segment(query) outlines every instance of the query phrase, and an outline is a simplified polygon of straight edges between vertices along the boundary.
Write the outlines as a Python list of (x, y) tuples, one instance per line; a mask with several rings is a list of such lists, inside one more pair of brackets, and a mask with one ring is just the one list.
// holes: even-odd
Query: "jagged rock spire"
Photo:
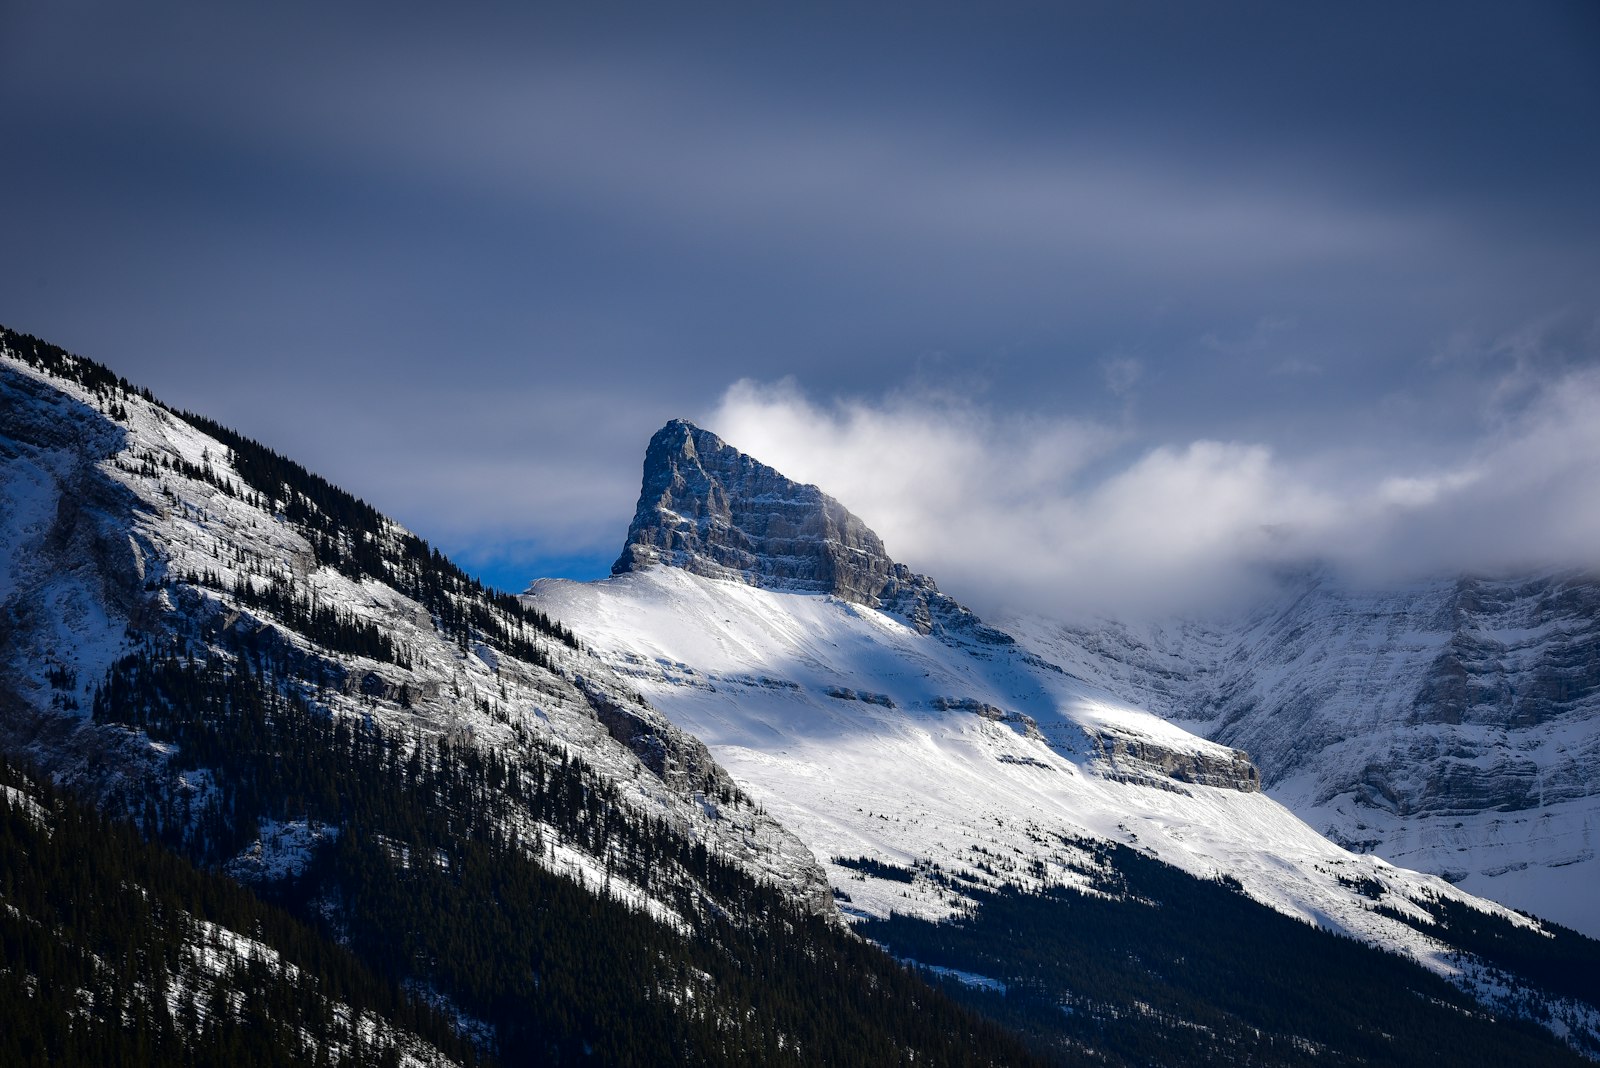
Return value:
[(651, 438), (645, 457), (641, 495), (623, 553), (612, 569), (615, 575), (659, 562), (713, 577), (734, 578), (763, 587), (830, 594), (871, 606), (896, 578), (896, 566), (887, 555), (881, 539), (845, 507), (813, 485), (797, 483), (730, 446), (715, 435), (683, 420), (672, 420)]
[(685, 420), (672, 420), (652, 437), (646, 452), (641, 495), (624, 550), (612, 569), (614, 576), (660, 563), (711, 577), (732, 579), (768, 589), (827, 594), (899, 615), (921, 633), (988, 644), (1012, 644), (1011, 636), (983, 624), (971, 611), (941, 592), (932, 579), (890, 559), (879, 537), (845, 507), (813, 485), (797, 483)]

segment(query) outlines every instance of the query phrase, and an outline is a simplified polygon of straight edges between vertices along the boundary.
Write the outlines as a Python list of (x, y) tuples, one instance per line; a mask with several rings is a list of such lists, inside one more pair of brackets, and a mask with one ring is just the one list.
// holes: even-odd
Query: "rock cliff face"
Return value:
[(1288, 583), (1280, 596), (1239, 617), (1141, 626), (1107, 621), (1067, 626), (1021, 621), (1007, 626), (1040, 655), (1217, 741), (1249, 751), (1268, 791), (1326, 834), (1347, 845), (1450, 878), (1471, 889), (1600, 935), (1600, 911), (1589, 888), (1600, 867), (1594, 847), (1600, 827), (1600, 581), (1593, 574), (1567, 571), (1506, 578), (1458, 577), (1387, 590), (1359, 590), (1320, 573)]
[(972, 612), (939, 591), (933, 580), (891, 560), (878, 536), (844, 506), (813, 485), (797, 483), (688, 422), (674, 419), (652, 437), (645, 456), (641, 494), (622, 554), (611, 570), (615, 576), (661, 563), (707, 577), (739, 580), (753, 586), (781, 591), (828, 594), (902, 616), (920, 632), (1001, 645), (1012, 643), (1008, 634), (983, 625)]
[(1513, 730), (1533, 728), (1560, 720), (1583, 708), (1594, 709), (1600, 696), (1600, 581), (1584, 574), (1560, 574), (1510, 582), (1460, 578), (1446, 594), (1441, 613), (1451, 638), (1431, 664), (1410, 708), (1417, 723), (1466, 724)]
[(1245, 752), (1229, 748), (1220, 752), (1169, 748), (1147, 738), (1123, 736), (1109, 731), (1087, 731), (1098, 757), (1106, 764), (1106, 776), (1121, 781), (1171, 789), (1166, 780), (1217, 787), (1247, 793), (1260, 790), (1260, 774)]
[(734, 578), (765, 588), (830, 593), (861, 604), (874, 605), (895, 570), (880, 540), (861, 520), (815, 486), (796, 483), (724, 443), (717, 436), (681, 420), (673, 420), (652, 437), (646, 453), (641, 496), (624, 551), (611, 571), (616, 575), (661, 562), (709, 577)]
[(1194, 693), (1190, 715), (1210, 721), (1214, 738), (1249, 749), (1261, 761), (1269, 785), (1311, 774), (1318, 784), (1308, 801), (1321, 804), (1352, 790), (1362, 805), (1402, 817), (1539, 809), (1593, 795), (1600, 734), (1591, 727), (1600, 710), (1600, 587), (1590, 575), (1563, 573), (1508, 580), (1467, 577), (1379, 593), (1352, 590), (1322, 576), (1306, 582), (1288, 602), (1250, 618), (1214, 679)]

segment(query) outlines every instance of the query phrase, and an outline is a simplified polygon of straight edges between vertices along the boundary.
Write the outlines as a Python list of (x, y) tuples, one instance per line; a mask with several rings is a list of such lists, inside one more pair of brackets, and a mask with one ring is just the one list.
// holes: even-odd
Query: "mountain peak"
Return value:
[(619, 574), (662, 563), (711, 577), (728, 578), (767, 588), (829, 594), (874, 607), (887, 588), (912, 576), (888, 557), (880, 538), (844, 506), (813, 485), (798, 483), (723, 442), (714, 434), (682, 419), (673, 419), (653, 436), (646, 451), (641, 494), (625, 548), (611, 572)]

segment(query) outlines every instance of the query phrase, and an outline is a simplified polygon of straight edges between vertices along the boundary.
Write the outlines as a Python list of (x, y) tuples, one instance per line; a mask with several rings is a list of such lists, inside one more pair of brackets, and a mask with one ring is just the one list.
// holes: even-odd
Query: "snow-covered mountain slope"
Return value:
[[(682, 1063), (1024, 1063), (1017, 1038), (972, 1015), (842, 929), (823, 873), (808, 848), (741, 791), (699, 741), (674, 726), (566, 630), (508, 595), (484, 588), (416, 536), (296, 463), (201, 416), (169, 409), (97, 364), (0, 327), (0, 754), (39, 771), (187, 860), (255, 886), (347, 949), (383, 980), (448, 1018), (457, 1035), (503, 1063), (658, 1063), (665, 1049)], [(28, 1002), (0, 997), (0, 1062), (11, 1019), (38, 1014), (52, 1035), (71, 1029), (72, 1007)], [(81, 911), (74, 884), (50, 891)], [(222, 982), (219, 997), (249, 996)]]
[[(1027, 651), (897, 565), (861, 559), (858, 542), (786, 538), (783, 563), (739, 568), (732, 553), (705, 560), (704, 545), (732, 546), (757, 559), (773, 531), (797, 528), (790, 503), (811, 499), (833, 515), (838, 503), (788, 481), (703, 431), (675, 422), (652, 441), (638, 515), (617, 575), (594, 583), (543, 579), (525, 599), (569, 627), (673, 721), (703, 739), (736, 780), (809, 845), (827, 869), (846, 914), (878, 917), (893, 911), (937, 918), (963, 907), (963, 891), (998, 884), (1088, 886), (1094, 867), (1075, 839), (1127, 843), (1196, 876), (1235, 879), (1245, 893), (1283, 912), (1410, 955), (1447, 974), (1461, 967), (1449, 947), (1402, 920), (1423, 915), (1419, 903), (1442, 897), (1518, 925), (1531, 923), (1500, 906), (1466, 895), (1443, 880), (1350, 852), (1323, 837), (1258, 788), (1255, 771), (1242, 753), (1199, 737)], [(815, 589), (816, 559), (845, 554), (854, 561), (838, 592)], [(761, 515), (763, 530), (748, 529), (750, 515)], [(798, 588), (780, 570), (804, 576)]]
[[(828, 892), (807, 850), (775, 822), (725, 791), (726, 778), (701, 745), (645, 706), (599, 662), (471, 586), (439, 590), (430, 607), (419, 600), (429, 579), (427, 547), (400, 527), (377, 516), (378, 537), (346, 532), (375, 556), (413, 565), (411, 589), (329, 564), (327, 547), (287, 513), (317, 507), (288, 488), (278, 500), (251, 488), (228, 445), (152, 401), (111, 382), (102, 389), (48, 374), (6, 352), (0, 359), (0, 694), (11, 703), (0, 724), (34, 761), (104, 796), (115, 794), (121, 778), (163, 760), (168, 751), (127, 732), (88, 721), (93, 694), (115, 662), (146, 640), (133, 636), (192, 624), (212, 633), (268, 636), (285, 658), (305, 665), (312, 698), (333, 717), (350, 717), (400, 734), (462, 739), (503, 752), (535, 748), (576, 753), (616, 787), (627, 805), (667, 823), (820, 910)], [(553, 835), (545, 861), (562, 871), (592, 873), (605, 862), (555, 850)], [(728, 796), (713, 809), (704, 800), (720, 790)], [(272, 851), (281, 834), (251, 849)], [(467, 624), (475, 612), (488, 627)]]
[(1600, 937), (1600, 896), (1592, 892), (1600, 862), (1600, 582), (1591, 575), (1560, 571), (1516, 579), (1459, 578), (1379, 591), (1356, 588), (1325, 573), (1302, 576), (1280, 595), (1238, 618), (1138, 626), (1107, 621), (1073, 625), (1035, 618), (1008, 621), (1007, 628), (1036, 654), (1217, 741), (1244, 748), (1260, 766), (1267, 791), (1324, 833), (1356, 850), (1443, 876), (1461, 887)]
[[(677, 724), (702, 738), (735, 779), (825, 860), (835, 889), (850, 896), (844, 910), (883, 917), (891, 910), (938, 918), (962, 905), (961, 885), (1081, 883), (1085, 858), (1062, 839), (1085, 837), (1127, 843), (1202, 877), (1232, 876), (1250, 895), (1287, 913), (1444, 965), (1444, 951), (1406, 926), (1373, 912), (1351, 885), (1375, 878), (1392, 906), (1435, 893), (1467, 899), (1443, 881), (1350, 853), (1320, 835), (1257, 789), (1241, 757), (1008, 648), (976, 647), (919, 634), (899, 618), (828, 595), (778, 592), (658, 567), (593, 583), (543, 579), (532, 588), (532, 601), (569, 625)], [(864, 878), (859, 856), (914, 870), (937, 865), (945, 879)], [(1504, 916), (1506, 910), (1478, 901), (1478, 907)]]
[[(628, 549), (606, 584), (543, 583), (528, 603), (484, 589), (402, 527), (290, 461), (201, 417), (167, 409), (102, 368), (20, 335), (0, 335), (0, 745), (195, 861), (270, 889), (372, 967), (455, 1019), (458, 1032), (520, 1062), (588, 1055), (649, 1064), (654, 1042), (727, 1063), (885, 1063), (1020, 1061), (1013, 1037), (971, 1018), (833, 923), (836, 899), (853, 915), (949, 917), (966, 903), (1057, 884), (1114, 904), (1124, 926), (1161, 897), (1138, 898), (1136, 883), (1193, 902), (1196, 877), (1221, 879), (1275, 910), (1408, 953), (1492, 1004), (1548, 1014), (1583, 1050), (1600, 1048), (1594, 996), (1583, 982), (1495, 970), (1547, 935), (1535, 924), (1427, 878), (1334, 847), (1261, 793), (1251, 761), (1061, 670), (888, 558), (876, 536), (814, 487), (799, 487), (686, 423), (659, 434)], [(1090, 1042), (1101, 1021), (1141, 1013), (1150, 972), (1101, 1005), (1046, 992), (1045, 1017), (1068, 1003), (1086, 1008), (1069, 1041)], [(1177, 1003), (1161, 1047), (1184, 1061), (1217, 1049)], [(1243, 909), (1253, 940), (1200, 939), (1195, 953), (1260, 946), (1269, 909), (1212, 886)], [(1451, 990), (1419, 1032), (1423, 1043), (1467, 1001)], [(1229, 1018), (1213, 1037), (1227, 1044), (1263, 1032), (1249, 1019)], [(587, 648), (545, 613), (552, 608), (585, 627)], [(1172, 878), (1122, 879), (1137, 861)], [(1263, 1038), (1299, 1050), (1300, 1030)], [(1345, 1049), (1366, 1024), (1330, 1039)]]

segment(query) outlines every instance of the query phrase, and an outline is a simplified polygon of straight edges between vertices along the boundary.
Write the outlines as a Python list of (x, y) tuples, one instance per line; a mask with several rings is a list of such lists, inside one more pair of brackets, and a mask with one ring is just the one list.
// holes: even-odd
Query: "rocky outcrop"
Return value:
[(624, 549), (611, 573), (635, 572), (658, 562), (709, 577), (731, 579), (768, 589), (827, 594), (899, 615), (920, 632), (991, 645), (1010, 645), (1011, 636), (983, 624), (972, 612), (940, 591), (933, 580), (891, 560), (880, 538), (842, 504), (813, 485), (797, 483), (685, 420), (672, 420), (652, 437), (646, 452), (641, 494)]
[(722, 442), (717, 436), (681, 420), (673, 420), (652, 437), (646, 453), (641, 496), (624, 551), (612, 570), (615, 575), (661, 562), (710, 577), (733, 578), (763, 587), (832, 594), (858, 603), (874, 605), (895, 571), (880, 539), (861, 520), (815, 486), (797, 483)]
[(1170, 789), (1173, 782), (1217, 787), (1249, 793), (1260, 789), (1260, 773), (1243, 751), (1218, 747), (1218, 751), (1180, 750), (1165, 746), (1152, 739), (1086, 728), (1085, 732), (1100, 759), (1107, 767), (1106, 777)]
[(615, 689), (578, 674), (573, 681), (609, 734), (636, 755), (645, 766), (670, 787), (684, 794), (699, 792), (708, 795), (738, 792), (738, 788), (699, 740), (675, 728), (658, 713), (643, 703), (630, 703)]
[(1600, 695), (1600, 583), (1585, 576), (1568, 574), (1515, 582), (1465, 578), (1457, 582), (1449, 603), (1450, 639), (1430, 665), (1410, 709), (1413, 720), (1421, 724), (1476, 725), (1519, 731), (1559, 720)]
[(1009, 634), (985, 624), (969, 609), (939, 590), (933, 580), (927, 576), (913, 573), (904, 565), (894, 564), (890, 579), (879, 592), (878, 606), (903, 618), (920, 633), (936, 635), (947, 640), (963, 640), (980, 645), (1011, 646), (1015, 641)]

